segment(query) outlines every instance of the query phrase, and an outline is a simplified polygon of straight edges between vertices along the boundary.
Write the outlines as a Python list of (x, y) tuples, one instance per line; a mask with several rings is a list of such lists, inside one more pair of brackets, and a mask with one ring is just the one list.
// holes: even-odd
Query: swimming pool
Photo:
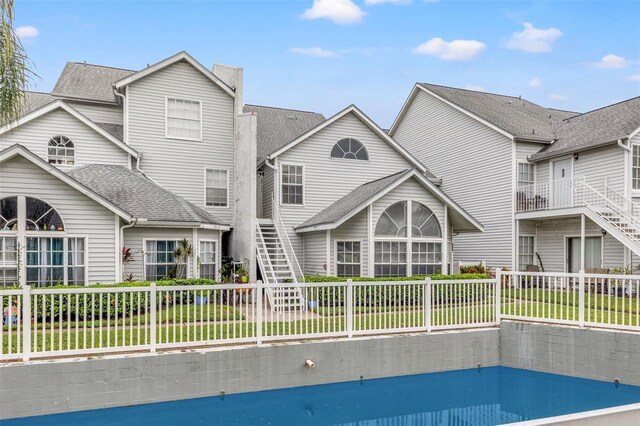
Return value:
[(468, 425), (484, 426), (542, 418), (640, 402), (640, 387), (577, 378), (504, 367), (483, 368), (359, 381), (221, 396), (152, 404), (26, 418), (2, 421), (3, 426), (24, 425), (189, 425), (193, 424), (222, 425)]

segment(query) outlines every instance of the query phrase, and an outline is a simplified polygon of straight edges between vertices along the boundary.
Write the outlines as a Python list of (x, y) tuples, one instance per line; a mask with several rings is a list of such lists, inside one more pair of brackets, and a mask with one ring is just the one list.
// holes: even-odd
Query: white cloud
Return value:
[(601, 68), (613, 69), (618, 68), (625, 68), (628, 64), (627, 60), (623, 57), (613, 54), (608, 54), (603, 56), (600, 61), (596, 63), (596, 67)]
[(543, 83), (541, 79), (537, 77), (535, 77), (530, 80), (529, 81), (529, 86), (533, 88), (537, 88), (541, 86)]
[(640, 74), (634, 74), (627, 77), (626, 80), (634, 82), (640, 82)]
[(450, 42), (445, 41), (438, 37), (430, 39), (426, 42), (421, 44), (412, 51), (416, 54), (431, 55), (444, 60), (452, 60), (463, 61), (472, 59), (482, 52), (487, 47), (484, 43), (473, 40), (454, 40)]
[(33, 38), (37, 37), (39, 35), (39, 31), (36, 27), (32, 26), (20, 26), (15, 29), (16, 34), (20, 39)]
[(467, 84), (465, 87), (465, 89), (475, 91), (484, 92), (486, 91), (484, 87), (476, 85), (471, 84)]
[(523, 24), (525, 28), (522, 32), (517, 32), (513, 33), (510, 39), (505, 45), (507, 48), (521, 50), (528, 52), (538, 53), (543, 52), (550, 52), (556, 39), (560, 37), (563, 33), (558, 29), (554, 28), (542, 29), (536, 28), (530, 23), (526, 22)]
[(376, 5), (388, 3), (389, 4), (407, 4), (411, 2), (411, 0), (365, 0), (365, 4), (370, 5)]
[(312, 7), (304, 12), (302, 16), (303, 19), (327, 19), (339, 24), (352, 24), (360, 22), (366, 13), (351, 0), (314, 0)]
[(566, 96), (555, 94), (550, 94), (549, 96), (549, 100), (554, 101), (560, 102), (569, 100), (570, 99)]
[(323, 58), (332, 58), (337, 56), (336, 52), (329, 50), (324, 49), (320, 47), (302, 48), (296, 48), (298, 47), (290, 49), (291, 52), (302, 55)]

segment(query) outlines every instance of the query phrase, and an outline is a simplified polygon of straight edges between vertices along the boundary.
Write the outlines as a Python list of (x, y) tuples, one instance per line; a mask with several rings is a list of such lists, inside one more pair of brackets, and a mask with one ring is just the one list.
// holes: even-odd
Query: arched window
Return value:
[(332, 149), (331, 153), (331, 157), (334, 158), (355, 159), (358, 160), (368, 160), (368, 154), (366, 149), (363, 144), (359, 141), (355, 139), (351, 138), (344, 138), (337, 142)]
[[(47, 203), (41, 200), (29, 197), (25, 197), (25, 217), (26, 221), (25, 226), (25, 231), (64, 231), (64, 226), (63, 222), (57, 211)], [(18, 197), (8, 197), (0, 200), (0, 231), (17, 231), (19, 226), (18, 221)]]
[(75, 148), (73, 142), (68, 138), (64, 136), (56, 136), (51, 138), (48, 145), (48, 161), (50, 164), (61, 165), (75, 165)]
[[(430, 209), (418, 202), (412, 201), (403, 201), (394, 204), (385, 209), (378, 219), (375, 230), (375, 245), (374, 272), (376, 276), (398, 276), (411, 275), (420, 276), (440, 273), (442, 269), (442, 232), (437, 218)], [(407, 231), (409, 221), (411, 225), (411, 236)]]

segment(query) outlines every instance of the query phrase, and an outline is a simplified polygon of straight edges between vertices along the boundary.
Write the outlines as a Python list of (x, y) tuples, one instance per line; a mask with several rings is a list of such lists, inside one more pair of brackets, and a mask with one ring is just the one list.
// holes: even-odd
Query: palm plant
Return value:
[(4, 124), (20, 115), (25, 105), (25, 94), (30, 80), (35, 74), (29, 67), (29, 60), (19, 39), (13, 28), (14, 14), (14, 0), (0, 0), (0, 121), (0, 125)]
[(180, 279), (185, 277), (188, 263), (189, 260), (193, 254), (193, 247), (190, 241), (186, 238), (179, 242), (178, 247), (174, 251), (174, 256), (175, 260), (174, 265), (169, 275), (173, 278)]

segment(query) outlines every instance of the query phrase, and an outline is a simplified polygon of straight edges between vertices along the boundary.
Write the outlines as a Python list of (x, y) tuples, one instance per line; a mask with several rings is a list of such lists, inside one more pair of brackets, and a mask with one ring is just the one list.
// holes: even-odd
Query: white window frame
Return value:
[[(360, 240), (344, 239), (334, 239), (334, 267), (335, 275), (338, 276), (338, 265), (360, 265), (360, 274), (356, 276), (364, 277), (363, 270), (364, 265), (363, 260), (363, 255), (364, 241)], [(360, 263), (342, 263), (338, 262), (338, 243), (356, 243), (360, 244)], [(345, 276), (343, 277), (353, 277), (356, 275), (350, 276)]]
[[(581, 238), (581, 234), (565, 234), (563, 244), (564, 242), (563, 254), (564, 258), (563, 261), (564, 267), (563, 272), (568, 273), (569, 266), (568, 262), (569, 258), (569, 238)], [(590, 233), (592, 234), (585, 233), (584, 238), (601, 238), (600, 254), (601, 260), (600, 264), (600, 268), (603, 268), (605, 259), (604, 257), (605, 249), (605, 236), (601, 234)], [(586, 251), (585, 254), (586, 257)]]
[[(0, 232), (0, 287), (6, 286), (6, 278), (7, 274), (6, 271), (15, 270), (16, 284), (19, 285), (18, 279), (19, 277), (19, 263), (18, 261), (19, 257), (18, 250), (19, 240), (17, 234), (6, 232)], [(7, 261), (7, 242), (8, 239), (15, 240), (16, 247), (15, 256), (15, 262), (11, 262)]]
[[(168, 139), (180, 140), (197, 141), (203, 141), (203, 111), (204, 105), (203, 100), (178, 97), (165, 96), (165, 138)], [(169, 118), (188, 120), (183, 118), (171, 117), (168, 116), (168, 106), (169, 100), (184, 101), (198, 103), (200, 107), (199, 110), (199, 114), (200, 138), (192, 138), (172, 136), (169, 135)], [(194, 119), (189, 121), (195, 121)]]
[[(523, 184), (527, 186), (530, 185), (535, 185), (536, 181), (536, 164), (525, 161), (518, 161), (517, 163), (516, 174), (516, 184), (517, 188), (518, 188), (522, 187), (521, 182), (526, 182)], [(521, 165), (525, 165), (532, 168), (532, 181), (521, 181), (520, 178), (520, 167)]]
[[(284, 163), (280, 163), (279, 172), (279, 181), (280, 205), (288, 207), (304, 207), (306, 204), (306, 165), (302, 164), (290, 163), (286, 163), (282, 162)], [(284, 167), (302, 167), (302, 204), (284, 203), (283, 178), (283, 171)]]
[[(442, 260), (444, 256), (443, 254), (444, 248), (444, 243), (440, 237), (440, 239), (432, 238), (419, 238), (413, 237), (412, 241), (412, 245), (410, 250), (408, 249), (412, 257), (411, 260), (411, 271), (407, 271), (410, 276), (419, 276), (424, 275), (443, 274), (443, 264)], [(439, 244), (440, 248), (440, 260), (432, 263), (428, 262), (428, 256), (429, 252), (425, 252), (427, 258), (427, 262), (424, 263), (420, 262), (414, 262), (413, 255), (416, 253), (413, 249), (413, 243), (418, 244), (427, 244), (427, 250), (429, 244)], [(440, 268), (440, 272), (435, 272), (431, 274), (413, 274), (413, 265), (422, 266), (432, 266)], [(420, 254), (422, 252), (416, 252)]]
[[(62, 135), (57, 135), (52, 137), (51, 137), (47, 143), (47, 161), (48, 163), (57, 167), (72, 167), (76, 165), (76, 145), (74, 141), (70, 138), (66, 136)], [(53, 147), (49, 145), (56, 138), (62, 139), (63, 138), (68, 140), (72, 144), (71, 148), (64, 147), (62, 148), (57, 146)], [(63, 163), (57, 162), (51, 162), (53, 157), (62, 159), (66, 162)], [(56, 149), (56, 155), (51, 156), (49, 152), (50, 149)], [(65, 155), (59, 155), (57, 153), (59, 149), (64, 149)], [(69, 151), (73, 152), (71, 156), (65, 154)]]
[[(535, 265), (536, 258), (535, 257), (537, 240), (535, 235), (527, 234), (521, 234), (518, 238), (518, 269), (522, 271), (524, 267), (530, 263), (523, 264), (520, 257), (524, 256), (521, 249), (522, 245), (520, 240), (523, 238), (531, 238), (533, 243), (531, 246), (532, 248), (532, 252), (530, 255), (532, 260), (531, 265)], [(530, 256), (527, 253), (526, 256)]]
[[(155, 238), (149, 238), (143, 239), (143, 281), (149, 281), (147, 278), (147, 274), (146, 265), (165, 265), (165, 263), (147, 263), (147, 242), (150, 241), (158, 242), (159, 241), (171, 242), (175, 242), (177, 248), (181, 240), (174, 238), (168, 238), (159, 237)], [(189, 277), (189, 264), (187, 263), (186, 277)]]
[[(640, 194), (640, 144), (631, 144), (631, 158), (630, 165), (631, 169), (630, 171), (631, 189), (634, 194)], [(635, 186), (634, 174), (634, 170), (638, 170), (638, 187)], [(634, 165), (634, 161), (636, 156), (635, 154), (636, 148), (638, 151), (638, 166)]]
[(49, 231), (26, 231), (22, 245), (25, 257), (24, 264), (24, 283), (27, 279), (26, 272), (30, 267), (47, 266), (50, 265), (27, 265), (26, 257), (27, 249), (27, 238), (59, 238), (63, 239), (63, 265), (60, 266), (63, 268), (63, 285), (69, 285), (68, 268), (73, 265), (69, 265), (68, 258), (69, 251), (68, 248), (68, 239), (84, 239), (84, 253), (83, 266), (85, 270), (84, 277), (84, 282), (79, 285), (88, 285), (89, 281), (89, 248), (90, 240), (89, 235), (83, 234), (68, 234), (62, 231), (51, 232)]
[(219, 263), (219, 247), (218, 240), (212, 239), (198, 239), (198, 264), (197, 277), (202, 278), (200, 274), (201, 259), (202, 251), (201, 247), (201, 243), (213, 243), (215, 252), (214, 253), (214, 266), (215, 264), (214, 273), (214, 280), (219, 282), (219, 269), (221, 265)]
[[(226, 168), (204, 168), (204, 203), (205, 207), (216, 208), (230, 208), (230, 169)], [(207, 188), (208, 190), (207, 181), (207, 175), (209, 171), (226, 171), (226, 192), (227, 190), (226, 204), (223, 206), (218, 206), (211, 204), (207, 204)], [(216, 189), (223, 189), (221, 188), (213, 188)]]

